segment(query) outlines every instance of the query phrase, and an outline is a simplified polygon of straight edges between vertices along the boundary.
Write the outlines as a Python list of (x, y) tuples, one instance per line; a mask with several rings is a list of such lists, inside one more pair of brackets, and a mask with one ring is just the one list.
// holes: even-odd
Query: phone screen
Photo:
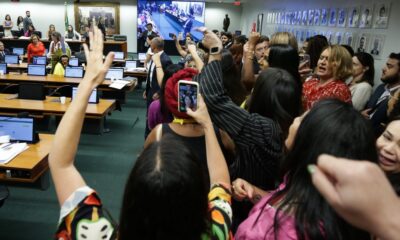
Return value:
[(181, 112), (187, 112), (186, 109), (189, 108), (194, 111), (197, 109), (197, 101), (198, 85), (194, 84), (186, 83), (179, 82), (179, 94), (178, 98), (179, 102), (179, 109), (177, 109)]

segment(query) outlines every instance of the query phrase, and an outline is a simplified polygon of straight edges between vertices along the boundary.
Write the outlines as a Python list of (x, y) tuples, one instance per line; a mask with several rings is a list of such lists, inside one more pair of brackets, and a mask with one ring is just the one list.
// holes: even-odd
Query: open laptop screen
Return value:
[[(89, 98), (89, 103), (98, 103), (99, 101), (98, 93), (96, 87), (92, 92)], [(75, 98), (78, 91), (78, 87), (72, 87), (72, 101)]]
[(17, 55), (5, 55), (4, 61), (6, 62), (4, 63), (11, 64), (18, 64), (19, 62), (19, 56)]
[(83, 67), (66, 67), (65, 72), (65, 77), (78, 78), (83, 78), (83, 74), (84, 72)]
[(110, 68), (107, 73), (105, 77), (105, 79), (109, 79), (107, 80), (114, 79), (122, 79), (123, 77), (124, 69), (122, 68)]
[(46, 65), (42, 65), (28, 64), (28, 75), (41, 76), (45, 76), (46, 74)]
[(138, 58), (140, 61), (144, 61), (146, 58), (146, 53), (138, 53)]
[(47, 57), (43, 56), (34, 56), (33, 59), (32, 63), (35, 64), (42, 65), (46, 65), (47, 63)]
[(114, 59), (117, 60), (123, 60), (124, 58), (124, 52), (114, 52)]
[(125, 68), (128, 69), (132, 69), (137, 67), (137, 62), (135, 61), (126, 61), (125, 64)]
[(0, 63), (0, 73), (2, 70), (3, 74), (7, 74), (7, 64), (3, 63)]
[(79, 64), (78, 58), (72, 58), (70, 59), (69, 60), (69, 61), (68, 65), (70, 66), (77, 67)]
[(13, 48), (13, 54), (18, 55), (24, 55), (24, 49), (22, 48)]
[(32, 142), (35, 140), (34, 137), (34, 119), (32, 118), (21, 118), (5, 116), (0, 116), (0, 136), (7, 135), (9, 135), (11, 141), (19, 141)]

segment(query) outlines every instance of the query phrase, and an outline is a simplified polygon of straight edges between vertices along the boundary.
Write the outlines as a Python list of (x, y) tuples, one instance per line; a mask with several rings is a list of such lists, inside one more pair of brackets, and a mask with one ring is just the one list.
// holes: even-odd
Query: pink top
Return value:
[[(246, 240), (256, 240), (260, 239), (271, 240), (275, 240), (274, 224), (274, 220), (276, 212), (276, 209), (269, 204), (265, 205), (275, 192), (283, 188), (285, 186), (282, 182), (278, 189), (263, 197), (251, 210), (247, 219), (241, 223), (235, 235), (235, 239)], [(286, 216), (281, 212), (279, 213), (280, 221), (280, 227), (277, 233), (277, 239), (293, 240), (297, 240), (297, 235), (295, 227), (295, 220), (294, 216)], [(260, 214), (258, 221), (256, 220)]]

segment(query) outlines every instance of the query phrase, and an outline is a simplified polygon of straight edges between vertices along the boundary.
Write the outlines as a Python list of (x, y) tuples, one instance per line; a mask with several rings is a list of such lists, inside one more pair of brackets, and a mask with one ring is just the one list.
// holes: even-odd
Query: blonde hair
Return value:
[(352, 58), (350, 54), (347, 49), (339, 45), (331, 45), (333, 46), (329, 46), (324, 50), (329, 49), (330, 51), (330, 55), (328, 61), (333, 67), (333, 75), (336, 79), (344, 81), (345, 80), (352, 75), (353, 64), (352, 63)]
[(297, 40), (293, 34), (289, 32), (278, 32), (273, 34), (269, 43), (269, 46), (271, 46), (275, 44), (285, 44), (289, 45), (295, 49), (297, 52), (298, 50), (298, 45)]

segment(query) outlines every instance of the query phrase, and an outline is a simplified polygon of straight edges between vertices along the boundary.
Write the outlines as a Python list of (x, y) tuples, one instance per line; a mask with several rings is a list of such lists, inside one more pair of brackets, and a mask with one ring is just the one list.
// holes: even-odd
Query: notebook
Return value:
[(39, 76), (46, 76), (47, 72), (46, 74), (46, 65), (42, 65), (28, 64), (28, 75)]
[(114, 79), (121, 79), (123, 78), (124, 70), (123, 68), (110, 68), (107, 73), (105, 77), (105, 79), (109, 79), (107, 80)]
[(11, 64), (18, 64), (19, 62), (19, 56), (17, 55), (5, 55), (4, 61), (6, 62), (4, 63)]
[(65, 75), (64, 75), (65, 77), (76, 78), (83, 78), (84, 74), (84, 71), (83, 67), (71, 67), (67, 66), (65, 70)]

